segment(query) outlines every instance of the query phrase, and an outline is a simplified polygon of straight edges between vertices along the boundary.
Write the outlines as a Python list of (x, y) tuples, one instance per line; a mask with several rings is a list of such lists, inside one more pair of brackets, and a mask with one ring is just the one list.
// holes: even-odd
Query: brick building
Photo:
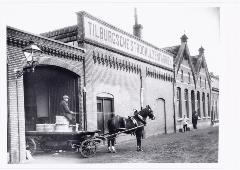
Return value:
[[(59, 112), (59, 102), (64, 94), (70, 95), (70, 109), (79, 113), (77, 120), (82, 130), (93, 130), (100, 129), (104, 134), (107, 130), (106, 125), (110, 113), (126, 117), (133, 114), (133, 109), (139, 110), (149, 104), (157, 118), (149, 121), (145, 129), (147, 136), (164, 133), (171, 133), (179, 129), (181, 119), (185, 113), (191, 119), (192, 111), (198, 110), (200, 122), (210, 122), (210, 112), (211, 84), (204, 56), (204, 49), (200, 48), (198, 56), (190, 56), (185, 35), (181, 38), (181, 45), (161, 49), (141, 39), (141, 31), (143, 27), (137, 23), (137, 15), (133, 29), (133, 35), (111, 25), (85, 12), (78, 12), (77, 17), (77, 24), (39, 35), (31, 34), (11, 27), (7, 27), (8, 105), (8, 151), (10, 155), (10, 163), (17, 163), (25, 161), (25, 131), (36, 130), (36, 123), (55, 123), (55, 117)], [(24, 58), (22, 49), (27, 46), (31, 40), (43, 50), (35, 55), (39, 63), (34, 73), (26, 71)], [(25, 72), (22, 77), (16, 79), (16, 70), (24, 68)], [(129, 135), (120, 140), (134, 138)]]
[(203, 47), (199, 48), (199, 54), (194, 56), (191, 55), (189, 51), (187, 41), (188, 37), (184, 34), (181, 38), (181, 44), (176, 46), (169, 47), (163, 48), (174, 55), (174, 70), (176, 83), (175, 86), (175, 109), (176, 113), (177, 129), (181, 129), (181, 121), (184, 115), (188, 118), (191, 124), (192, 118), (193, 111), (197, 111), (199, 117), (198, 120), (198, 126), (200, 125), (209, 124), (210, 120), (211, 104), (211, 82), (205, 57)]
[[(66, 93), (70, 96), (73, 101), (71, 107), (72, 110), (82, 113), (83, 108), (82, 103), (82, 91), (84, 83), (83, 67), (84, 59), (84, 50), (78, 47), (74, 47), (63, 43), (37, 35), (34, 35), (11, 27), (7, 27), (7, 70), (8, 78), (7, 82), (8, 98), (8, 145), (9, 161), (12, 163), (16, 163), (23, 162), (26, 158), (25, 152), (26, 148), (25, 141), (25, 130), (35, 130), (36, 123), (53, 123), (55, 115), (59, 106), (59, 103), (63, 95)], [(31, 40), (40, 47), (43, 52), (36, 54), (35, 58), (39, 63), (34, 72), (27, 72), (27, 68), (25, 68), (26, 59), (25, 58), (22, 49), (28, 45)], [(24, 68), (25, 73), (18, 79), (15, 72)], [(81, 123), (82, 118), (80, 113), (79, 122)]]
[(139, 110), (149, 104), (157, 115), (157, 120), (150, 123), (146, 129), (148, 135), (156, 133), (162, 133), (173, 132), (174, 128), (173, 109), (173, 99), (172, 101), (173, 88), (172, 84), (173, 80), (173, 58), (166, 52), (140, 39), (142, 26), (135, 22), (134, 29), (135, 36), (125, 32), (85, 12), (79, 12), (77, 15), (77, 25), (42, 34), (43, 36), (70, 44), (79, 46), (86, 49), (86, 99), (87, 121), (84, 125), (85, 129), (101, 129), (103, 133), (107, 129), (104, 123), (108, 119), (108, 115), (113, 111), (116, 115), (127, 116), (132, 114), (133, 109)]
[[(148, 123), (146, 130), (146, 135), (174, 132), (175, 123), (173, 108), (173, 58), (171, 54), (152, 45), (140, 39), (140, 24), (135, 23), (134, 29), (137, 36), (132, 35), (121, 30), (103, 21), (84, 12), (77, 13), (77, 25), (72, 26), (42, 34), (41, 36), (31, 34), (9, 27), (7, 28), (8, 48), (8, 96), (9, 134), (8, 138), (10, 158), (11, 163), (21, 162), (25, 160), (25, 131), (32, 130), (36, 130), (36, 123), (55, 123), (54, 117), (58, 114), (59, 110), (58, 106), (63, 94), (69, 94), (71, 101), (70, 109), (79, 113), (78, 121), (82, 130), (92, 130), (101, 129), (103, 134), (107, 131), (106, 124), (109, 114), (113, 112), (117, 115), (124, 116), (133, 115), (133, 109), (139, 110), (149, 104), (155, 113), (156, 119)], [(24, 73), (22, 78), (16, 79), (14, 70), (24, 68), (23, 54), (22, 49), (27, 45), (30, 40), (34, 42), (41, 48), (43, 52), (38, 53), (36, 57), (39, 63), (34, 73)], [(132, 137), (128, 134), (123, 141)]]
[(211, 115), (212, 121), (217, 122), (219, 122), (219, 76), (217, 75), (212, 74), (214, 73), (210, 73), (211, 78), (212, 82), (211, 81), (212, 87), (212, 91), (211, 95), (212, 93), (211, 100)]

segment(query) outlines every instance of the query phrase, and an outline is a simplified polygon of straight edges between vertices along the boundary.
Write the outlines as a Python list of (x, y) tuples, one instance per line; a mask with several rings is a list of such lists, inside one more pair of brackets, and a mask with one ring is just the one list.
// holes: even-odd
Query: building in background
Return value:
[(212, 90), (211, 105), (211, 115), (212, 121), (216, 123), (219, 122), (219, 76), (217, 75), (215, 75), (211, 72), (210, 74), (212, 82), (211, 81), (212, 86)]
[(204, 51), (203, 47), (199, 48), (199, 54), (194, 56), (190, 54), (187, 42), (188, 37), (184, 34), (181, 38), (181, 44), (179, 45), (165, 48), (163, 49), (173, 54), (174, 58), (174, 71), (176, 84), (175, 85), (175, 100), (174, 100), (176, 116), (177, 125), (178, 129), (182, 128), (181, 126), (181, 122), (184, 115), (192, 121), (192, 116), (195, 110), (198, 115), (198, 126), (200, 126), (210, 122), (211, 104), (211, 82), (206, 61), (205, 58)]

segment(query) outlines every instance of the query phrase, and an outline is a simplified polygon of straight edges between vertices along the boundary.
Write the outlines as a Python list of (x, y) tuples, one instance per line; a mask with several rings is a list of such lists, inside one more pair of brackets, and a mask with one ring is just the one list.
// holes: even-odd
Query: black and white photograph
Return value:
[[(130, 168), (143, 168), (142, 164), (150, 169), (159, 167), (170, 168), (191, 168), (191, 165), (199, 165), (199, 168), (221, 168), (221, 162), (222, 158), (220, 153), (224, 140), (220, 139), (221, 127), (224, 133), (231, 133), (231, 129), (237, 128), (236, 124), (230, 126), (224, 123), (222, 115), (231, 114), (222, 111), (222, 95), (226, 94), (221, 87), (225, 85), (223, 64), (225, 60), (222, 45), (224, 26), (222, 22), (224, 8), (222, 4), (166, 3), (159, 1), (148, 2), (144, 1), (88, 1), (58, 1), (39, 1), (35, 2), (25, 1), (10, 3), (4, 2), (2, 8), (3, 28), (5, 32), (3, 39), (5, 51), (2, 55), (5, 74), (4, 89), (6, 107), (2, 113), (5, 130), (2, 137), (6, 140), (3, 147), (4, 154), (5, 168), (18, 165), (22, 168), (74, 168), (88, 166), (96, 168), (116, 168), (122, 165)], [(237, 121), (239, 116), (231, 119)], [(237, 169), (238, 165), (231, 167)]]

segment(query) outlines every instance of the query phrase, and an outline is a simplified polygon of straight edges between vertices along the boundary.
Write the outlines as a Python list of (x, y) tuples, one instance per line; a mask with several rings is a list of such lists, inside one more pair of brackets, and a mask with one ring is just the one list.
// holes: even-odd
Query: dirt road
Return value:
[(57, 153), (41, 153), (34, 155), (34, 160), (25, 163), (34, 164), (50, 164), (48, 163), (59, 164), (63, 163), (66, 164), (91, 163), (144, 163), (148, 162), (155, 163), (218, 163), (218, 127), (207, 127), (209, 128), (193, 130), (185, 133), (180, 133), (154, 136), (144, 139), (142, 144), (143, 146), (144, 152), (136, 152), (136, 141), (134, 140), (121, 143), (118, 143), (116, 147), (117, 149), (117, 153), (107, 153), (106, 146), (100, 146), (97, 151), (96, 155), (92, 158), (82, 158), (79, 153), (67, 152)]

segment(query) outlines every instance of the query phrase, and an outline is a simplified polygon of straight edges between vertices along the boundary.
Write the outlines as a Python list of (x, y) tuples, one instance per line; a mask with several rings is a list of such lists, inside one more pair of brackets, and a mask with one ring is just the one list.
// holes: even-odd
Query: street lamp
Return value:
[[(29, 65), (26, 67), (30, 68), (31, 71), (34, 72), (35, 68), (38, 64), (38, 62), (34, 60), (34, 54), (38, 52), (41, 52), (41, 50), (36, 44), (35, 45), (33, 41), (30, 41), (29, 45), (24, 48), (22, 49), (24, 50), (22, 50), (27, 61), (27, 65)], [(17, 73), (17, 78), (21, 77), (23, 75), (24, 71), (23, 68), (22, 70), (18, 70)]]

